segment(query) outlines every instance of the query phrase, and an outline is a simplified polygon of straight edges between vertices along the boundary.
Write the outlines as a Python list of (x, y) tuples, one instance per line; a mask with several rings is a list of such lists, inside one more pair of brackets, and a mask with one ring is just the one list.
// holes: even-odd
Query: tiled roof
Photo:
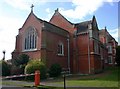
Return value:
[(55, 25), (48, 22), (37, 17), (36, 17), (40, 22), (44, 22), (44, 30), (58, 34), (62, 36), (63, 36), (67, 37), (69, 33), (69, 32)]
[(109, 36), (108, 37), (108, 42), (112, 41), (110, 40), (115, 40), (117, 42), (115, 39), (116, 38), (113, 38), (109, 32), (108, 33), (107, 29), (103, 29), (99, 30), (99, 35)]
[(88, 24), (91, 24), (92, 23), (91, 19), (90, 21), (87, 21), (75, 24), (75, 25), (77, 28), (77, 33), (84, 32), (86, 32), (88, 29)]
[(69, 32), (61, 28), (50, 23), (46, 21), (44, 21), (44, 27), (46, 28), (43, 28), (47, 31), (52, 32), (65, 37), (68, 37)]

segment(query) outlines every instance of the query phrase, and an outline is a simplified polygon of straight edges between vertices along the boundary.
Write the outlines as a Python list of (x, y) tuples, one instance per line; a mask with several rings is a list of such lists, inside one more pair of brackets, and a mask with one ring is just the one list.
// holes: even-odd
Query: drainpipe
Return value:
[(89, 29), (88, 31), (88, 62), (89, 70), (89, 75), (91, 72), (90, 68), (91, 70), (90, 66), (91, 62), (90, 64), (90, 42), (89, 33)]
[(69, 74), (71, 70), (70, 67), (70, 43), (69, 34), (67, 39), (68, 47), (68, 64)]

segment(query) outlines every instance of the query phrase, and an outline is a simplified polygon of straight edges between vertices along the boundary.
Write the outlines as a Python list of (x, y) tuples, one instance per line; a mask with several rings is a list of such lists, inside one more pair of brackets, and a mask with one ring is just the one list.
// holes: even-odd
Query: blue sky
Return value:
[(57, 8), (59, 8), (59, 12), (66, 18), (73, 23), (77, 23), (88, 20), (91, 20), (93, 15), (97, 16), (96, 17), (99, 29), (101, 29), (105, 27), (106, 26), (111, 35), (118, 41), (118, 1), (120, 0), (28, 0), (0, 0), (0, 59), (4, 58), (3, 57), (3, 55), (2, 51), (5, 50), (6, 50), (6, 59), (10, 59), (11, 57), (11, 52), (14, 50), (15, 46), (15, 38), (18, 33), (18, 29), (21, 28), (24, 23), (30, 12), (31, 8), (30, 9), (31, 4), (34, 4), (34, 8), (33, 9), (36, 16), (44, 20), (49, 21), (52, 16)]

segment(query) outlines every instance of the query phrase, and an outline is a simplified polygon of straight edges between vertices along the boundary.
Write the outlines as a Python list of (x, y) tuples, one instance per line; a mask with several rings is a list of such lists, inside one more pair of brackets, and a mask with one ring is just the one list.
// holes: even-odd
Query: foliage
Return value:
[(16, 75), (23, 74), (24, 73), (23, 69), (18, 66), (12, 65), (11, 70), (11, 75)]
[[(12, 63), (13, 63), (13, 65), (16, 65), (12, 68), (13, 74), (24, 74), (24, 68), (25, 68), (25, 66), (26, 66), (29, 60), (29, 56), (27, 54), (20, 54), (16, 59), (12, 59)], [(19, 70), (18, 72), (17, 70)], [(17, 71), (17, 73), (15, 71)], [(16, 66), (16, 67), (15, 67)], [(15, 73), (14, 72), (15, 72)]]
[(57, 76), (61, 75), (62, 68), (61, 67), (59, 64), (53, 64), (50, 68), (49, 73), (51, 78), (52, 77), (59, 77)]
[(116, 61), (118, 66), (120, 66), (120, 47), (119, 45), (116, 49)]
[(40, 72), (40, 77), (41, 79), (45, 79), (46, 77), (46, 73), (47, 69), (44, 63), (38, 60), (32, 60), (29, 62), (28, 63), (25, 68), (25, 73), (28, 74), (35, 73), (36, 70), (39, 70)]
[(26, 54), (20, 54), (16, 60), (15, 58), (15, 61), (16, 65), (21, 66), (19, 65), (24, 65), (25, 64), (26, 65), (27, 64), (29, 60), (29, 56)]
[[(10, 66), (6, 61), (2, 60), (0, 62), (0, 72), (3, 72), (1, 73), (0, 74), (2, 74), (2, 76), (6, 76), (10, 75)], [(2, 68), (1, 69), (1, 67), (2, 67)]]

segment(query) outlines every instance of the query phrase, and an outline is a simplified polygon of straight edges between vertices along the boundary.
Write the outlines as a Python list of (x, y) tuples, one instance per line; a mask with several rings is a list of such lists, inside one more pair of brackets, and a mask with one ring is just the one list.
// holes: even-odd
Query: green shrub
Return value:
[(8, 63), (6, 61), (2, 60), (0, 62), (0, 72), (3, 72), (1, 74), (3, 75), (1, 76), (6, 76), (10, 75), (10, 65), (8, 65)]
[(57, 77), (61, 75), (62, 68), (61, 67), (59, 64), (53, 64), (50, 68), (49, 73), (50, 77)]
[[(39, 70), (40, 72), (40, 77), (41, 79), (45, 79), (46, 77), (46, 73), (47, 69), (44, 63), (39, 61), (40, 60), (32, 60), (26, 65), (25, 70), (25, 74), (28, 74), (35, 73), (36, 70)], [(33, 77), (29, 77), (28, 79), (33, 80), (34, 79), (34, 75)]]

